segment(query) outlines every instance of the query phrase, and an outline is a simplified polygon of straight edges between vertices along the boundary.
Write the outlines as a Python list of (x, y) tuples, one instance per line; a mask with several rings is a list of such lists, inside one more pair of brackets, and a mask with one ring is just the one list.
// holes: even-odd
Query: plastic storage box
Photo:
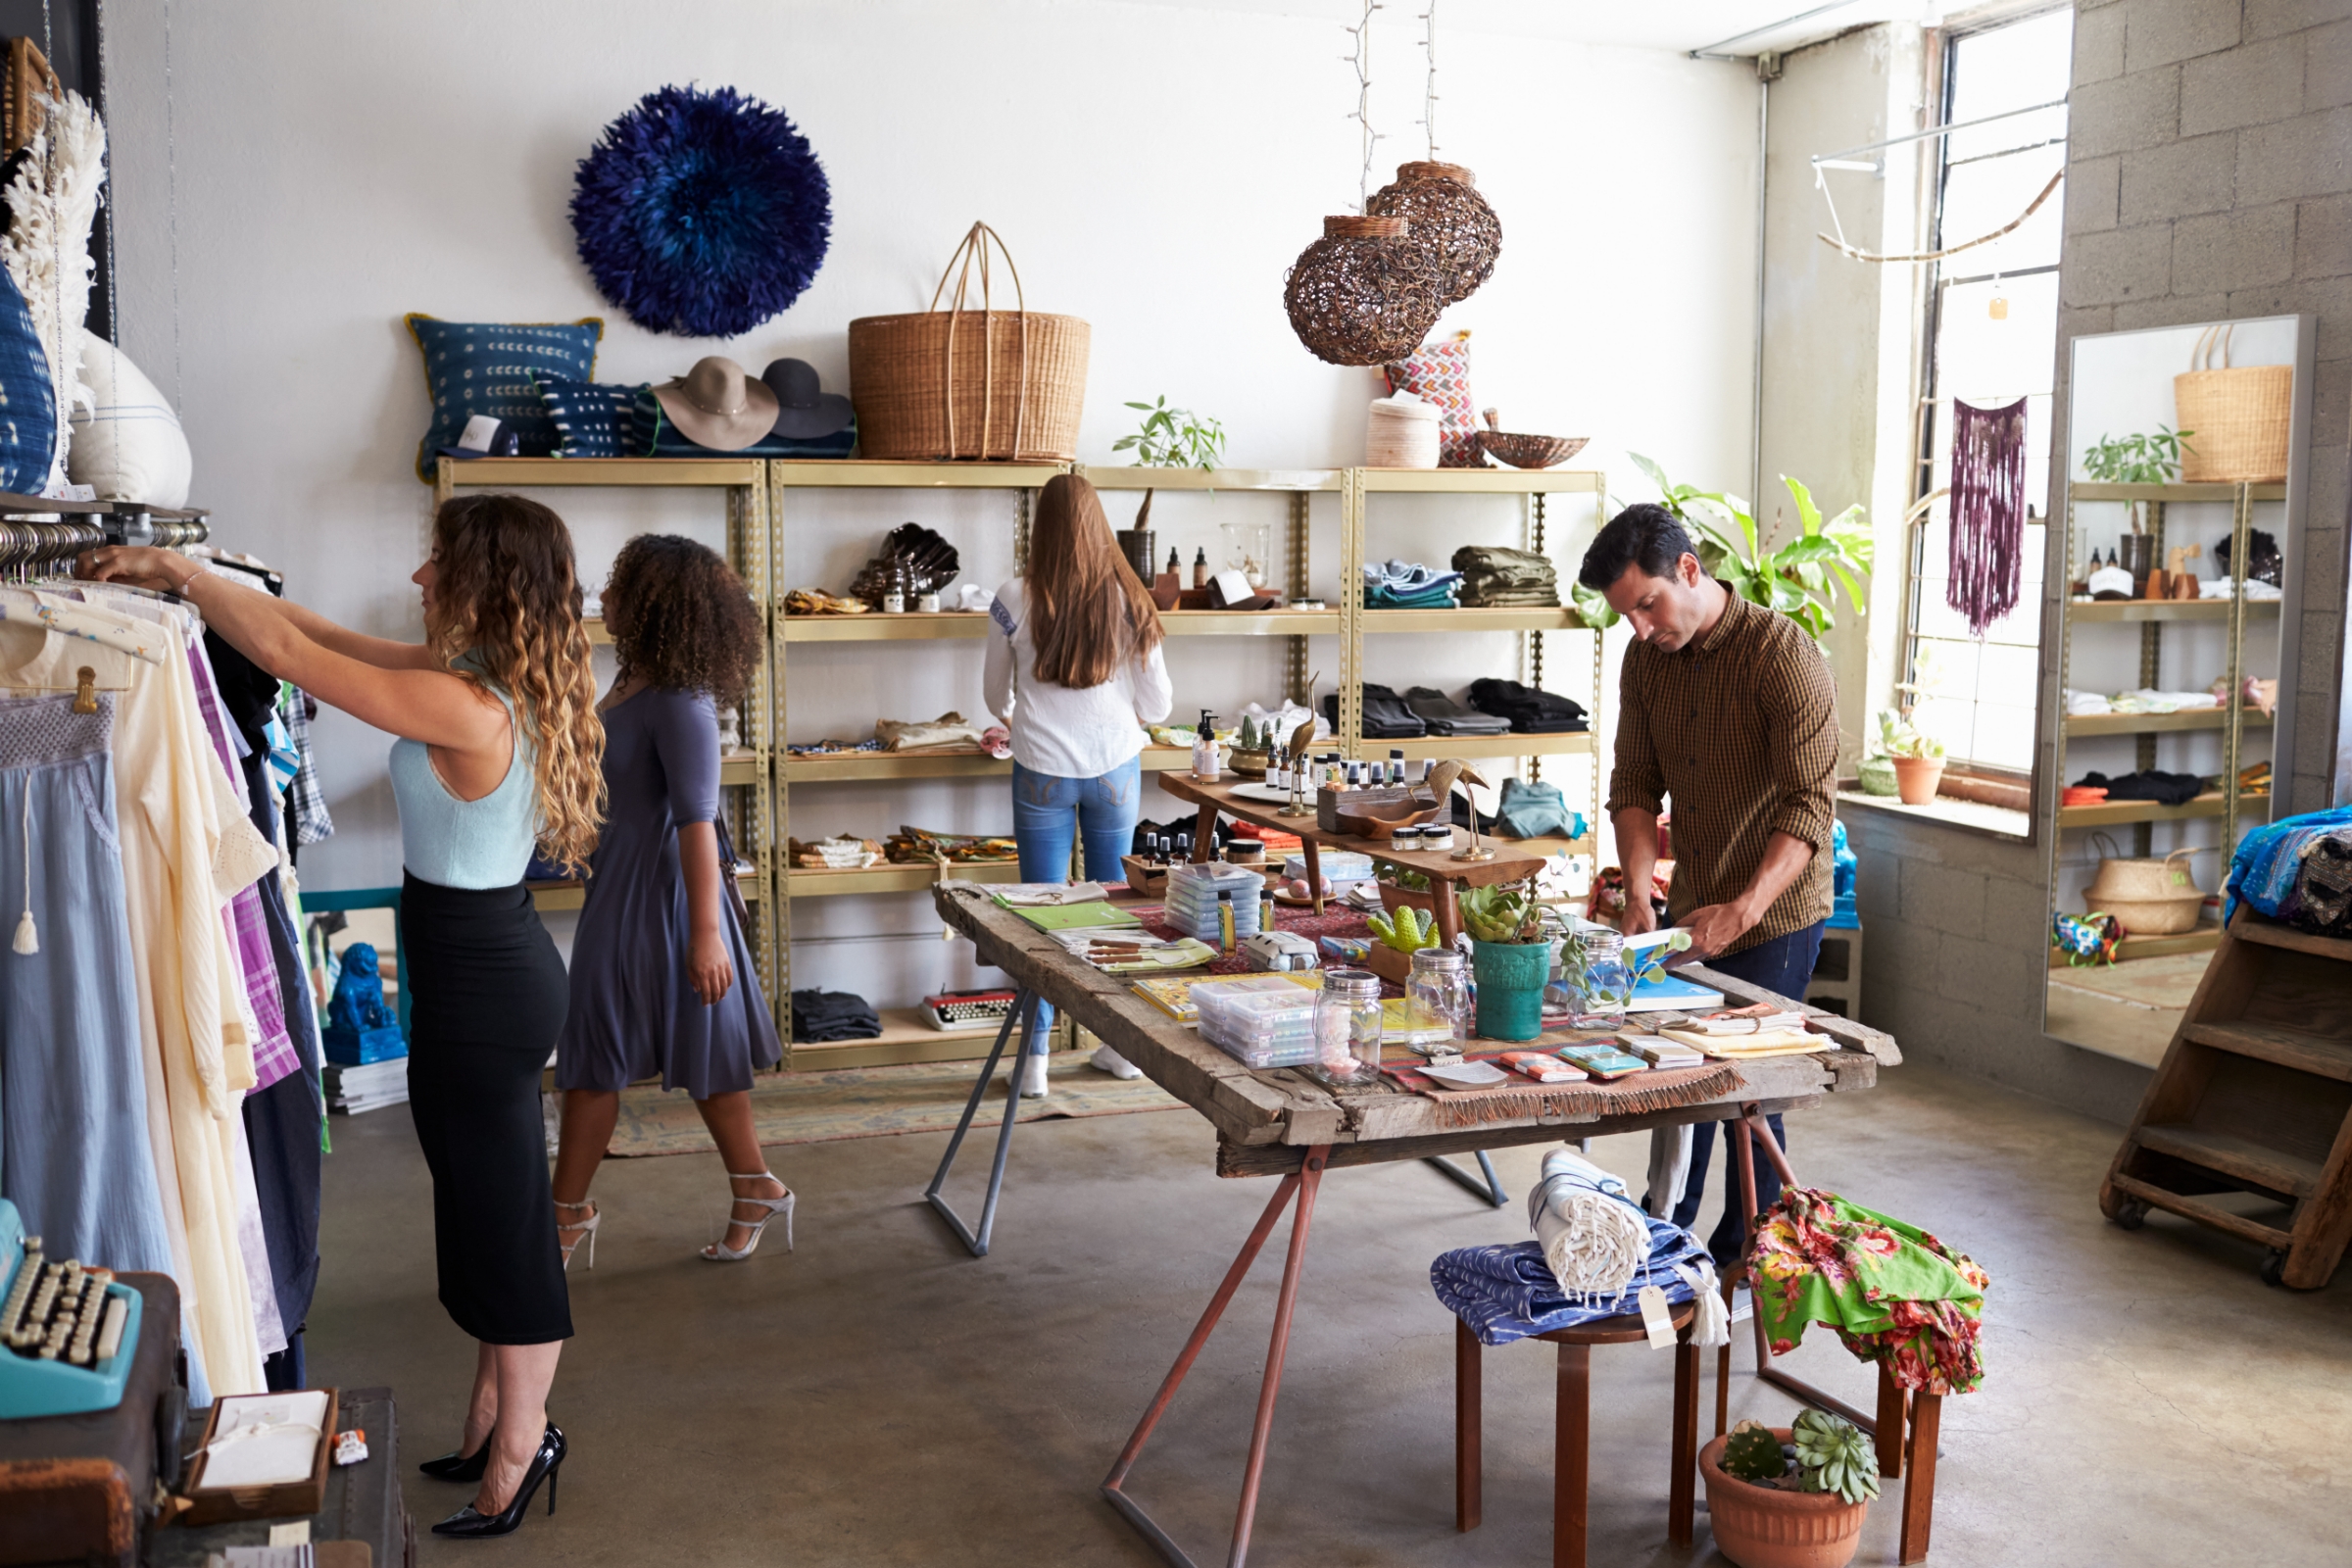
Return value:
[(1201, 1036), (1252, 1069), (1303, 1065), (1316, 1060), (1314, 1013), (1318, 992), (1281, 974), (1260, 974), (1198, 983), (1191, 992), (1199, 1012), (1199, 1029)]
[(1214, 945), (1221, 941), (1220, 904), (1231, 903), (1236, 941), (1260, 930), (1260, 906), (1267, 887), (1261, 874), (1254, 868), (1222, 862), (1204, 862), (1179, 865), (1171, 869), (1163, 906), (1165, 923), (1181, 933)]

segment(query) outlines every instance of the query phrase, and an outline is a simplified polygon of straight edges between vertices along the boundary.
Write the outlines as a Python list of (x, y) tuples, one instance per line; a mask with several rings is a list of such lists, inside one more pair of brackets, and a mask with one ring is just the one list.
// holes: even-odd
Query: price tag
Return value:
[(1659, 1286), (1650, 1285), (1642, 1287), (1637, 1298), (1650, 1348), (1665, 1348), (1673, 1347), (1678, 1342), (1666, 1294)]

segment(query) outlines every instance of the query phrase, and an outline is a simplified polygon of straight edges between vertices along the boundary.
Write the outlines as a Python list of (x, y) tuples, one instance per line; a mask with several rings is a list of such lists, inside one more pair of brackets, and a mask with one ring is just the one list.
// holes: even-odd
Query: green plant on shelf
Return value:
[(1220, 420), (1200, 416), (1187, 409), (1168, 407), (1164, 395), (1150, 403), (1129, 401), (1124, 406), (1144, 413), (1141, 429), (1114, 442), (1113, 451), (1136, 451), (1135, 466), (1215, 468), (1221, 461), (1226, 437)]
[[(2082, 467), (2087, 479), (2102, 483), (2162, 485), (2173, 482), (2179, 474), (2185, 440), (2196, 433), (2192, 430), (2175, 431), (2160, 423), (2157, 434), (2137, 433), (2119, 438), (2105, 435), (2083, 451)], [(2142, 502), (2129, 502), (2131, 529), (2135, 534), (2142, 533)]]
[[(1768, 549), (1746, 502), (1735, 495), (1672, 483), (1657, 464), (1639, 454), (1628, 454), (1660, 490), (1664, 506), (1695, 533), (1701, 565), (1739, 597), (1795, 619), (1817, 641), (1836, 627), (1835, 589), (1841, 586), (1856, 615), (1867, 613), (1861, 584), (1874, 567), (1875, 544), (1864, 508), (1857, 502), (1826, 522), (1807, 486), (1791, 476), (1781, 476), (1799, 513), (1799, 535), (1777, 549)], [(1576, 608), (1586, 611), (1586, 598), (1579, 594)]]
[(1881, 710), (1877, 716), (1878, 726), (1874, 755), (1891, 758), (1922, 759), (1942, 759), (1946, 754), (1942, 743), (1925, 734), (1895, 709)]
[(1543, 925), (1544, 908), (1537, 901), (1531, 884), (1498, 884), (1469, 889), (1459, 896), (1459, 910), (1462, 923), (1476, 941), (1499, 944), (1532, 944), (1544, 939)]

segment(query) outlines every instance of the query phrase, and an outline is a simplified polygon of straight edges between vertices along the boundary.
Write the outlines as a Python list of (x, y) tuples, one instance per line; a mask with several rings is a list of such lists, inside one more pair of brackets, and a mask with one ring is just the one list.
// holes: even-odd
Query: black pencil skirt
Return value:
[(567, 1339), (573, 1332), (555, 1218), (539, 1094), (540, 1077), (565, 1018), (568, 992), (565, 969), (522, 884), (490, 890), (454, 890), (405, 875), (399, 920), (400, 956), (411, 1005), (410, 1106), (432, 1180), (439, 1298), (461, 1330), (485, 1344), (527, 1345)]

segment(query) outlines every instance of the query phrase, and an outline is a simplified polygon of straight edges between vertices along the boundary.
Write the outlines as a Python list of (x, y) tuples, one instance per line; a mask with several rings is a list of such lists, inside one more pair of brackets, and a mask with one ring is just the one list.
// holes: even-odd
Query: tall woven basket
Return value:
[(2293, 368), (2284, 365), (2236, 368), (2229, 366), (2230, 326), (2226, 323), (2205, 328), (2191, 354), (2191, 369), (2174, 376), (2178, 427), (2185, 432), (2180, 475), (2182, 482), (2280, 482), (2286, 478)]
[[(849, 323), (850, 395), (858, 416), (860, 456), (884, 461), (1069, 461), (1075, 458), (1092, 330), (1083, 318), (1026, 311), (1018, 273), (1001, 238), (984, 222), (974, 222), (951, 260), (926, 313), (856, 318)], [(993, 302), (990, 251), (992, 241), (1014, 284), (1016, 308), (999, 312)], [(966, 309), (976, 270), (980, 309)], [(939, 308), (952, 276), (956, 285), (945, 311)]]

